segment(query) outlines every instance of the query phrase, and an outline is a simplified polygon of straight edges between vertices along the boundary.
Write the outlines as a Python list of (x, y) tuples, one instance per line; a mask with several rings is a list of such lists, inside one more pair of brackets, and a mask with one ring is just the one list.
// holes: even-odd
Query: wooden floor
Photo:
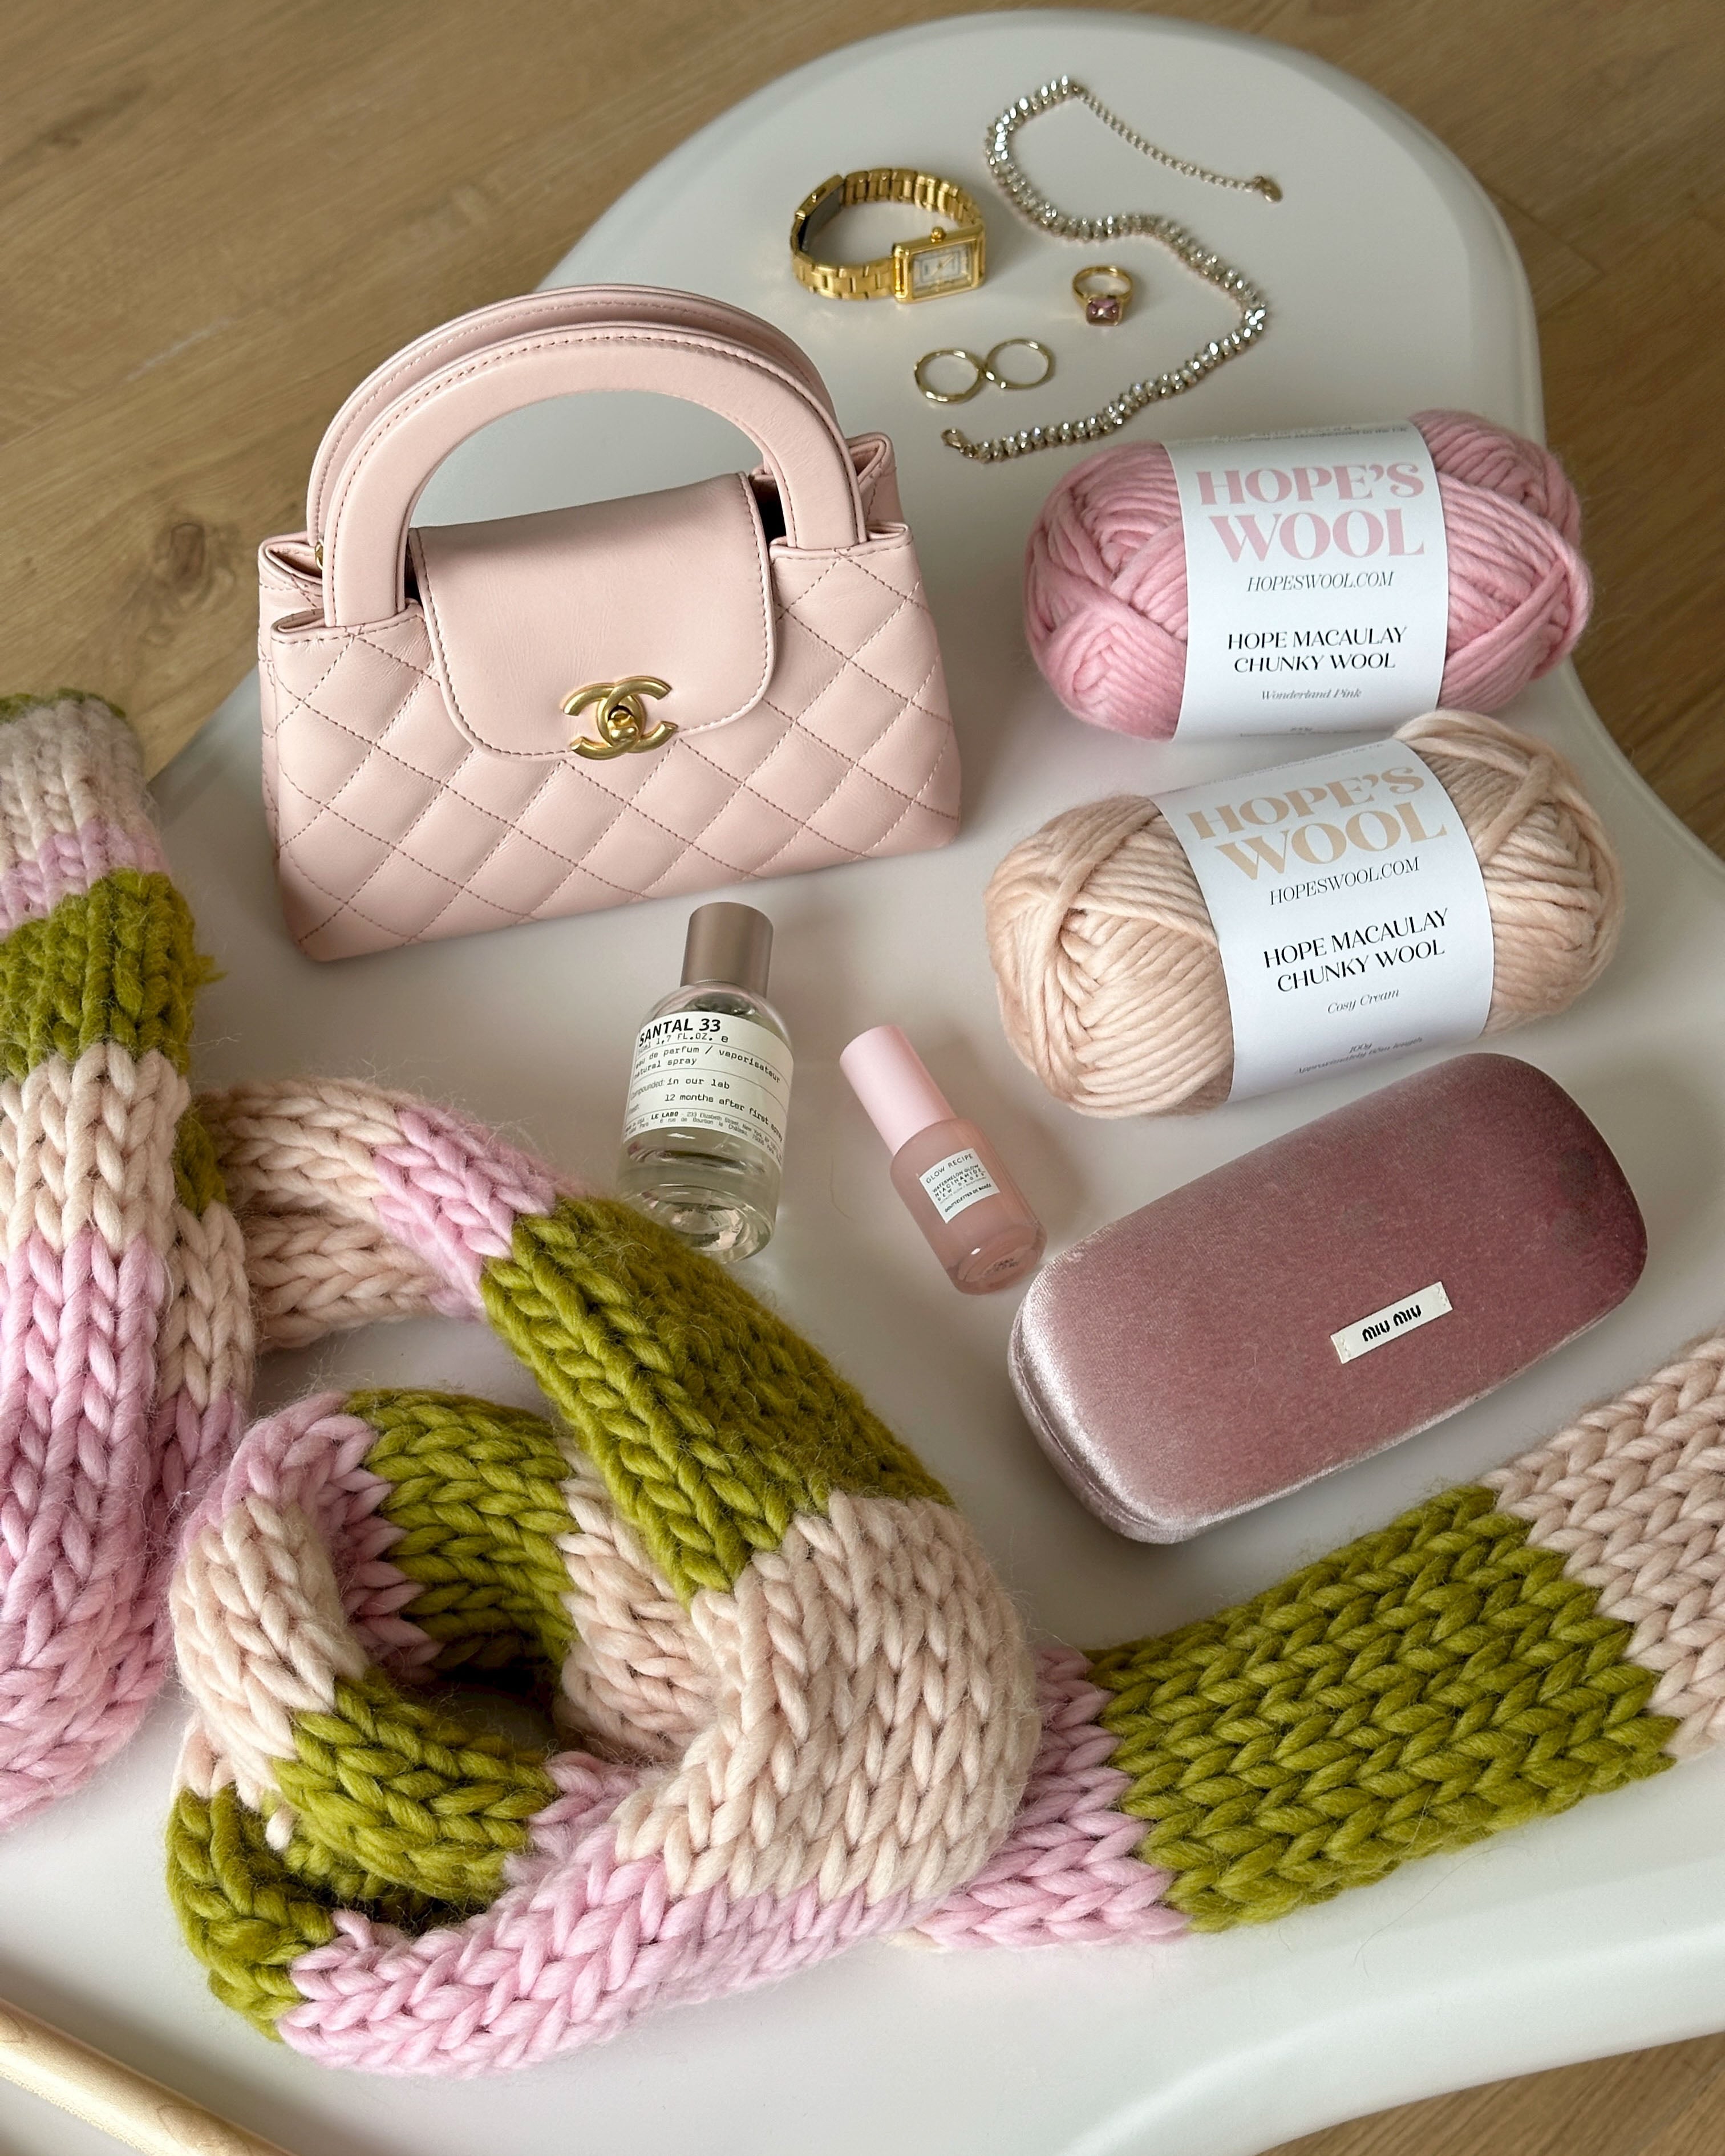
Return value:
[[(533, 284), (602, 208), (691, 131), (781, 71), (846, 41), (952, 8), (897, 0), (10, 0), (0, 17), (0, 594), (5, 613), (0, 690), (70, 683), (103, 690), (132, 714), (157, 765), (182, 743), (252, 663), (256, 539), (292, 525), (320, 431), (349, 388), (399, 343), (442, 317)], [(1725, 850), (1725, 649), (1717, 588), (1725, 522), (1725, 8), (1713, 0), (1172, 0), (1165, 10), (1271, 35), (1348, 67), (1443, 136), (1490, 187), (1521, 244), (1541, 313), (1551, 438), (1581, 487), (1599, 597), (1579, 665), (1595, 706), (1645, 774), (1697, 831)], [(1725, 2037), (1417, 2105), (1296, 2143), (1301, 2156), (1693, 2156), (1725, 2149)]]

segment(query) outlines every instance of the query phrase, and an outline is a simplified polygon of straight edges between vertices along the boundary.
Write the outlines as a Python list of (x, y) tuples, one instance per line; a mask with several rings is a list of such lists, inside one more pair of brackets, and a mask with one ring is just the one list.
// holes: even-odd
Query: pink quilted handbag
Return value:
[[(557, 290), (478, 310), (418, 340), (377, 371), (348, 399), (324, 436), (309, 482), (306, 531), (265, 542), (259, 560), (264, 788), (289, 928), (308, 955), (329, 958), (941, 844), (957, 829), (959, 770), (936, 635), (885, 436), (844, 437), (813, 362), (768, 322), (715, 300), (649, 287)], [(564, 393), (652, 390), (711, 407), (752, 437), (762, 467), (650, 495), (469, 526), (409, 527), (414, 502), (435, 466), (466, 436), (504, 413)]]

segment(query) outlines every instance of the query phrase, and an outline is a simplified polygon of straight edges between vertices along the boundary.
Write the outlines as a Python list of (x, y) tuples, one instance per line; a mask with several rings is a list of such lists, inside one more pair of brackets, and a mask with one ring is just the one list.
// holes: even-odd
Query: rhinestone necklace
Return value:
[(1268, 300), (1259, 288), (1169, 218), (1139, 211), (1092, 218), (1063, 212), (1034, 187), (1015, 162), (1012, 140), (1020, 127), (1050, 109), (1069, 100), (1083, 104), (1137, 151), (1182, 176), (1278, 202), (1282, 190), (1266, 174), (1247, 178), (1227, 176), (1169, 154), (1138, 135), (1084, 86), (1063, 75), (1009, 105), (993, 123), (984, 142), (990, 176), (1017, 210), (1037, 228), (1057, 237), (1090, 243), (1142, 235), (1164, 246), (1187, 268), (1229, 296), (1240, 311), (1235, 328), (1201, 346), (1178, 367), (1130, 383), (1100, 410), (1085, 417), (978, 440), (953, 428), (942, 431), (942, 440), (969, 459), (990, 461), (1100, 439), (1125, 425), (1147, 403), (1183, 393), (1263, 335), (1269, 320)]

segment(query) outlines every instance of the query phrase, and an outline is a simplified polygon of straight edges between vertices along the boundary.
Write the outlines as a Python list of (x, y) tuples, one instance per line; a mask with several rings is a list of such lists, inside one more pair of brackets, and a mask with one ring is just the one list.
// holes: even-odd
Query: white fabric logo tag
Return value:
[(1330, 1337), (1339, 1361), (1346, 1364), (1389, 1341), (1450, 1312), (1452, 1306), (1440, 1281), (1399, 1301), (1387, 1306)]
[(1347, 1065), (1479, 1036), (1489, 1015), (1494, 968), (1493, 934), (1482, 872), (1461, 818), (1436, 776), (1409, 744), (1392, 740), (1337, 749), (1301, 762), (1158, 795), (1158, 804), (1187, 854), (1216, 932), (1230, 1011), (1235, 1058), (1230, 1099), (1278, 1089)]
[(1437, 475), (1426, 442), (1409, 423), (1166, 444), (1180, 498), (1187, 570), (1188, 629), (1179, 736), (1321, 732), (1395, 723), (1439, 704), (1447, 635), (1449, 579), (1445, 531)]

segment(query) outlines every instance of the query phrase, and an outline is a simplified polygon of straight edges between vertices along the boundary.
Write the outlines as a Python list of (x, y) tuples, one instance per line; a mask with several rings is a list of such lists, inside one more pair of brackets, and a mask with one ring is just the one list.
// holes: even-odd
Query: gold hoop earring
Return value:
[[(998, 342), (989, 352), (982, 364), (984, 378), (1000, 388), (1009, 390), (1026, 390), (1040, 387), (1050, 378), (1056, 365), (1052, 350), (1036, 339), (1017, 336)], [(1044, 362), (1040, 372), (1030, 379), (1017, 379), (1004, 375), (995, 364), (1001, 353), (1018, 348), (1034, 354)]]
[[(983, 387), (986, 373), (986, 362), (963, 347), (944, 347), (924, 354), (917, 361), (912, 373), (917, 388), (929, 402), (943, 405), (962, 403), (974, 397)], [(942, 391), (925, 380), (925, 371), (932, 363), (945, 360), (962, 361), (975, 371), (967, 387), (950, 391)]]
[[(912, 376), (922, 394), (931, 403), (944, 405), (966, 403), (976, 395), (986, 383), (1008, 392), (1038, 388), (1051, 377), (1056, 363), (1052, 350), (1035, 338), (1018, 336), (1000, 341), (983, 357), (961, 347), (939, 348), (922, 356), (916, 363)], [(942, 391), (927, 378), (925, 372), (934, 362), (948, 360), (962, 362), (975, 372), (967, 387)], [(1019, 379), (1003, 372), (996, 363), (1002, 355), (1017, 349), (1034, 353), (1043, 362), (1040, 372), (1029, 379)]]

